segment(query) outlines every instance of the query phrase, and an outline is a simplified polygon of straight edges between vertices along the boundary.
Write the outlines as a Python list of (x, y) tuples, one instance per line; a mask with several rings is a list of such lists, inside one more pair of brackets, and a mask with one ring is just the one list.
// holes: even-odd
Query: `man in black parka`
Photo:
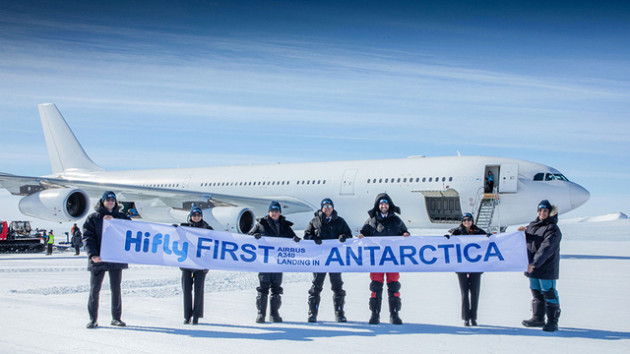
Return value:
[[(182, 286), (184, 313), (184, 324), (190, 324), (192, 319), (192, 324), (197, 326), (199, 318), (203, 318), (205, 278), (208, 271), (207, 269), (197, 269), (179, 268), (182, 272)], [(209, 224), (203, 220), (203, 211), (193, 203), (188, 218), (188, 222), (180, 224), (183, 226), (214, 230)]]
[(112, 318), (111, 325), (123, 327), (127, 325), (121, 320), (122, 308), (121, 293), (122, 269), (128, 268), (128, 265), (124, 263), (113, 263), (101, 261), (100, 254), (102, 239), (102, 228), (104, 219), (110, 220), (114, 218), (121, 219), (129, 219), (126, 215), (120, 212), (114, 192), (108, 191), (103, 194), (101, 199), (95, 207), (96, 212), (88, 216), (83, 226), (83, 239), (88, 258), (88, 269), (91, 273), (90, 280), (90, 293), (88, 303), (88, 309), (90, 320), (86, 326), (88, 328), (94, 328), (98, 326), (97, 322), (99, 302), (99, 296), (105, 272), (109, 272), (110, 287), (112, 302), (111, 308)]
[[(278, 311), (281, 305), (281, 294), (283, 293), (282, 282), (282, 273), (258, 273), (260, 285), (257, 289), (258, 293), (256, 301), (258, 312), (256, 323), (265, 323), (268, 294), (271, 289), (270, 308), (270, 315), (273, 322), (283, 322)], [(281, 207), (278, 201), (272, 201), (268, 210), (268, 215), (260, 219), (249, 233), (259, 240), (262, 236), (291, 238), (296, 242), (302, 241), (294, 232), (291, 227), (293, 223), (287, 220), (281, 214)]]
[[(368, 211), (369, 216), (357, 237), (362, 238), (365, 236), (403, 236), (407, 237), (410, 235), (405, 224), (396, 214), (400, 214), (400, 208), (394, 204), (389, 195), (385, 193), (381, 193), (376, 197), (373, 208)], [(390, 315), (390, 323), (395, 324), (402, 324), (399, 314), (401, 307), (400, 291), (401, 285), (399, 281), (400, 273), (370, 273), (370, 279), (372, 280), (370, 284), (371, 296), (369, 302), (369, 307), (372, 313), (368, 323), (372, 324), (376, 324), (380, 323), (380, 314), (382, 302), (382, 298), (383, 284), (387, 275), (387, 281)]]
[[(520, 226), (518, 231), (525, 231), (529, 263), (527, 272), (525, 274), (530, 280), (530, 289), (533, 296), (532, 305), (533, 315), (532, 319), (521, 321), (525, 327), (543, 327), (544, 331), (554, 332), (558, 330), (558, 321), (560, 313), (559, 299), (556, 289), (556, 281), (559, 277), (560, 249), (560, 244), (562, 236), (561, 232), (557, 225), (558, 219), (556, 208), (552, 206), (548, 200), (544, 200), (539, 203), (537, 210), (539, 216), (526, 227)], [(547, 314), (547, 323), (543, 320)]]
[[(310, 221), (304, 232), (304, 240), (312, 240), (318, 245), (322, 244), (322, 240), (329, 239), (334, 239), (343, 242), (352, 237), (350, 228), (343, 218), (339, 217), (334, 209), (333, 201), (329, 198), (326, 198), (321, 201), (321, 208), (315, 213), (315, 217)], [(338, 322), (347, 322), (344, 312), (344, 306), (346, 293), (343, 289), (343, 284), (341, 273), (328, 273), (330, 277), (331, 286), (334, 293), (333, 298), (336, 320)], [(318, 311), (320, 300), (320, 296), (327, 273), (313, 273), (312, 287), (309, 291), (308, 303), (309, 305), (309, 313), (308, 322), (317, 322)]]

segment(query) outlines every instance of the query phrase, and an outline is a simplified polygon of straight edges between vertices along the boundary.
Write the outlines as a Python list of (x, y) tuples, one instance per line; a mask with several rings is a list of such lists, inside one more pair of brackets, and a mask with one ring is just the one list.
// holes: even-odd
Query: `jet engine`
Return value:
[(19, 209), (23, 214), (47, 220), (58, 222), (66, 222), (79, 220), (85, 216), (89, 210), (89, 196), (83, 191), (79, 189), (62, 188), (60, 189), (51, 189), (38, 192), (27, 196), (21, 199), (19, 203)]
[(255, 224), (255, 215), (253, 211), (247, 208), (231, 207), (215, 207), (203, 210), (204, 220), (207, 222), (217, 230), (222, 231), (226, 231), (234, 233), (240, 233), (244, 234), (250, 231)]

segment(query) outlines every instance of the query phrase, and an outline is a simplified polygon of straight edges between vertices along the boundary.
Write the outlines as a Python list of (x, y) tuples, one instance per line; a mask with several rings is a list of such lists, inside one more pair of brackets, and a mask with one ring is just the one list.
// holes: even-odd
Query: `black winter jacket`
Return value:
[(471, 229), (469, 234), (464, 226), (460, 224), (459, 226), (448, 231), (452, 235), (485, 235), (487, 234), (484, 230), (479, 228), (475, 225), (471, 225)]
[[(197, 223), (190, 221), (185, 223), (181, 223), (180, 226), (183, 226), (192, 227), (205, 229), (214, 230), (209, 224), (202, 219), (201, 221)], [(203, 272), (204, 274), (208, 272), (208, 270), (191, 269), (183, 268), (180, 267), (181, 270), (184, 270), (194, 272)]]
[(278, 220), (279, 222), (279, 232), (275, 229), (273, 219), (268, 215), (264, 217), (259, 219), (257, 223), (254, 227), (249, 233), (251, 235), (260, 234), (264, 236), (276, 237), (293, 238), (297, 236), (291, 227), (293, 223), (287, 220), (284, 216), (280, 215)]
[[(365, 236), (401, 236), (409, 231), (403, 221), (395, 214), (400, 212), (400, 208), (394, 204), (390, 197), (385, 193), (381, 193), (376, 197), (373, 208), (367, 212), (369, 216), (361, 230), (361, 234)], [(387, 199), (390, 205), (387, 217), (383, 218), (379, 208), (379, 201), (384, 198)]]
[(557, 225), (557, 213), (542, 221), (537, 218), (528, 225), (525, 231), (529, 264), (535, 266), (533, 273), (524, 273), (528, 277), (543, 279), (559, 279), (560, 245), (562, 236), (561, 232)]
[(325, 239), (338, 239), (340, 235), (345, 234), (347, 239), (352, 237), (351, 231), (345, 220), (337, 215), (337, 211), (334, 209), (329, 223), (324, 213), (320, 210), (314, 213), (315, 217), (309, 222), (304, 232), (304, 239), (308, 240), (312, 240), (316, 238)]
[(105, 215), (110, 215), (117, 219), (129, 219), (126, 215), (120, 212), (117, 204), (110, 213), (101, 202), (95, 206), (96, 212), (88, 216), (83, 226), (83, 239), (88, 258), (88, 271), (95, 271), (115, 269), (125, 269), (129, 266), (125, 263), (116, 263), (106, 262), (94, 263), (91, 258), (94, 256), (100, 256), (102, 237), (103, 219)]

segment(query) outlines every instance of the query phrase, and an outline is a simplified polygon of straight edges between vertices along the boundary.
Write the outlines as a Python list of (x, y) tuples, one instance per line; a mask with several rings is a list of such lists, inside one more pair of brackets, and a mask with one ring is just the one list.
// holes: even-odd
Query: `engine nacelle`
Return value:
[(256, 221), (254, 212), (248, 208), (230, 207), (216, 207), (203, 210), (204, 220), (207, 222), (217, 230), (222, 231), (226, 231), (234, 233), (239, 233), (246, 234), (252, 229)]
[(41, 191), (27, 196), (21, 199), (19, 203), (19, 209), (23, 214), (42, 219), (58, 222), (66, 222), (79, 220), (85, 216), (89, 210), (89, 196), (83, 191), (79, 189), (62, 188), (60, 189), (53, 189)]

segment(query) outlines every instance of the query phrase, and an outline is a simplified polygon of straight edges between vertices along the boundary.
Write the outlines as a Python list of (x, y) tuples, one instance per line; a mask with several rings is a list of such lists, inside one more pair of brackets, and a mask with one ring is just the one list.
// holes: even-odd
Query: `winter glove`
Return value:
[(345, 234), (343, 234), (339, 236), (339, 241), (342, 242), (342, 243), (346, 241), (347, 237)]
[[(314, 241), (317, 245), (321, 245), (322, 243), (322, 239), (319, 237), (317, 237), (313, 239)], [(297, 240), (296, 242), (298, 242)]]
[(444, 235), (443, 235), (446, 239), (450, 239), (450, 236), (452, 235), (446, 234)]
[(262, 237), (261, 233), (256, 233), (253, 235), (256, 239), (260, 239)]
[(294, 236), (293, 239), (296, 243), (301, 241), (301, 238), (300, 238), (296, 236)]

